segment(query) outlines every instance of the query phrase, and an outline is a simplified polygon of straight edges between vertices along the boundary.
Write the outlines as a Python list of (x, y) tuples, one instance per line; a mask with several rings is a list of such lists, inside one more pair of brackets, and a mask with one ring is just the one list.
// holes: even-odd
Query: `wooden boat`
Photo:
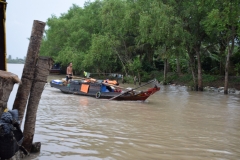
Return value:
[(61, 73), (61, 69), (50, 69), (50, 74), (60, 74)]
[[(156, 85), (153, 87), (145, 91), (136, 91), (135, 89), (139, 88), (150, 83), (156, 82), (154, 81), (150, 81), (150, 82), (136, 88), (127, 90), (126, 91), (122, 91), (122, 87), (105, 83), (104, 82), (100, 82), (94, 81), (96, 82), (91, 82), (79, 80), (75, 80), (71, 81), (68, 85), (64, 85), (62, 81), (60, 80), (52, 80), (50, 83), (51, 86), (60, 90), (64, 93), (68, 94), (72, 94), (93, 97), (99, 99), (105, 99), (123, 101), (145, 101), (148, 97), (152, 95), (156, 92), (160, 90), (160, 87)], [(112, 86), (114, 86), (114, 90)]]
[(60, 64), (54, 64), (50, 70), (50, 74), (60, 74), (61, 72), (61, 68)]

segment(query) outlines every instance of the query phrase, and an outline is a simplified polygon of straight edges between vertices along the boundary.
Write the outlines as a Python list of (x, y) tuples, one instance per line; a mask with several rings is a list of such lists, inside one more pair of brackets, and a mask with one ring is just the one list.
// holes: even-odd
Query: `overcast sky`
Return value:
[(34, 20), (37, 20), (45, 22), (49, 18), (50, 18), (52, 14), (56, 15), (58, 17), (63, 13), (67, 13), (72, 4), (75, 4), (81, 7), (83, 7), (86, 0), (21, 0), (23, 1), (17, 0), (7, 0), (6, 19), (6, 28), (7, 50), (7, 58), (10, 54), (14, 60), (16, 57), (21, 58), (27, 55), (27, 51), (29, 43), (28, 37), (30, 37), (33, 23)]

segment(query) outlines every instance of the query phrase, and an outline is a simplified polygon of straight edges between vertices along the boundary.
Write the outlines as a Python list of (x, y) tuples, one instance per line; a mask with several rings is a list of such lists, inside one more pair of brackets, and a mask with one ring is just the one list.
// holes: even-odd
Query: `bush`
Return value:
[(124, 79), (124, 83), (133, 83), (133, 77), (131, 76), (126, 76), (122, 79)]
[(142, 77), (141, 75), (141, 80), (142, 82), (146, 82), (152, 79), (153, 79), (150, 74), (146, 72), (143, 72), (141, 73)]
[(209, 75), (204, 74), (202, 75), (203, 83), (208, 83), (216, 81), (218, 78), (217, 76)]

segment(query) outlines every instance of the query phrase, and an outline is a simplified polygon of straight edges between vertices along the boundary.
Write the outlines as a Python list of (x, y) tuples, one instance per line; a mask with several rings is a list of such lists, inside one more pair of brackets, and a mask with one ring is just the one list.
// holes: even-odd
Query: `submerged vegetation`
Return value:
[(180, 1), (174, 0), (167, 1), (163, 0), (97, 0), (93, 2), (86, 2), (83, 8), (73, 5), (68, 12), (63, 14), (59, 17), (53, 16), (47, 20), (48, 29), (45, 31), (45, 35), (40, 50), (41, 55), (53, 57), (54, 61), (59, 63), (63, 66), (67, 66), (68, 62), (73, 62), (73, 67), (76, 74), (81, 74), (85, 71), (97, 73), (120, 73), (124, 75), (138, 76), (139, 81), (146, 81), (154, 77), (166, 84), (176, 80), (180, 80), (188, 82), (197, 90), (202, 91), (205, 84), (218, 79), (218, 77), (223, 77), (222, 84), (225, 88), (227, 94), (229, 76), (238, 76), (240, 73), (240, 17), (239, 0), (225, 1), (226, 0), (215, 1), (209, 0), (203, 1), (199, 0), (193, 1), (184, 0)]

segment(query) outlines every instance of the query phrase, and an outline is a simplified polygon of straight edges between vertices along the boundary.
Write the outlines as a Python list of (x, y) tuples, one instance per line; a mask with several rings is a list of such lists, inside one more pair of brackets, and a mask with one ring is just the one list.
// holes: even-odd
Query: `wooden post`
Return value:
[(31, 36), (28, 49), (27, 55), (23, 71), (21, 79), (22, 82), (19, 86), (16, 96), (13, 106), (13, 109), (18, 109), (19, 115), (19, 119), (21, 122), (24, 116), (24, 115), (27, 102), (31, 87), (32, 87), (32, 83), (34, 76), (35, 69), (36, 63), (39, 53), (40, 46), (44, 30), (45, 26), (45, 23), (40, 21), (34, 20), (32, 30)]
[(6, 30), (5, 26), (7, 25), (5, 25), (6, 17), (6, 9), (7, 5), (6, 0), (0, 0), (0, 70), (4, 70), (5, 71), (7, 70), (6, 53)]
[(22, 145), (23, 145), (29, 153), (31, 150), (34, 136), (36, 119), (36, 115), (39, 103), (44, 87), (47, 82), (47, 78), (49, 74), (51, 68), (53, 64), (53, 60), (51, 58), (47, 57), (39, 57), (36, 67), (34, 80), (32, 85), (30, 94), (27, 107), (26, 116), (25, 121), (23, 135), (24, 133), (24, 140)]
[(0, 118), (3, 112), (7, 107), (7, 103), (11, 92), (15, 83), (19, 83), (21, 81), (18, 78), (18, 76), (12, 73), (0, 70)]

